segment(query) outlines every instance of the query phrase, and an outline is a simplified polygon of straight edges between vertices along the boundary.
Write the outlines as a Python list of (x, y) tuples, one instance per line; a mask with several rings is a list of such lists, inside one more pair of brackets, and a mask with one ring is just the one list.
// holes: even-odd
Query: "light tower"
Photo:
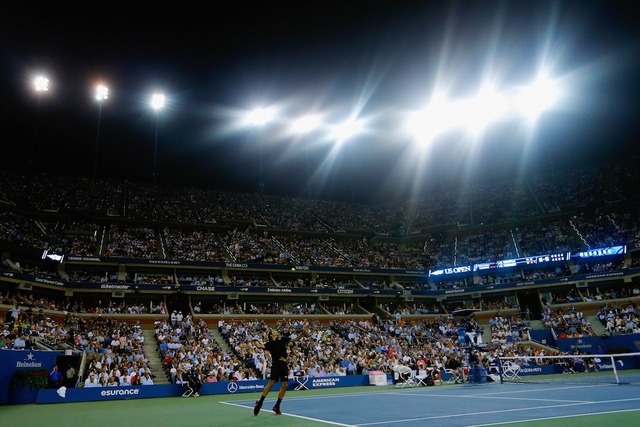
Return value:
[(35, 152), (37, 146), (38, 132), (40, 110), (42, 95), (49, 90), (49, 78), (42, 76), (37, 76), (33, 81), (33, 86), (37, 96), (37, 102), (36, 115), (34, 125), (34, 135), (32, 143), (31, 150), (27, 167), (28, 174), (29, 173), (33, 172), (33, 164)]
[(151, 103), (151, 107), (155, 110), (156, 116), (155, 132), (154, 145), (153, 168), (153, 174), (152, 176), (153, 180), (153, 184), (156, 185), (157, 181), (157, 156), (158, 134), (160, 110), (164, 107), (165, 101), (165, 95), (157, 93), (152, 96)]
[(96, 138), (94, 159), (93, 180), (97, 179), (98, 159), (99, 137), (100, 132), (101, 114), (103, 103), (108, 99), (109, 93), (109, 89), (105, 86), (100, 84), (96, 87), (95, 98), (98, 103), (98, 112), (97, 123)]

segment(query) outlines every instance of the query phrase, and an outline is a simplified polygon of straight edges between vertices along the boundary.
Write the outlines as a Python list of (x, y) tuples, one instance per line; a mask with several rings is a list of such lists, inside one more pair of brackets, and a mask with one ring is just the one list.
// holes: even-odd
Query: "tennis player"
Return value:
[(254, 416), (258, 415), (266, 397), (275, 383), (280, 380), (280, 387), (276, 404), (272, 409), (276, 415), (281, 415), (280, 405), (286, 393), (288, 384), (289, 368), (287, 362), (287, 347), (290, 342), (299, 340), (304, 334), (303, 330), (293, 338), (290, 336), (281, 336), (277, 330), (271, 329), (269, 336), (269, 340), (264, 344), (258, 340), (254, 340), (254, 344), (257, 348), (266, 350), (271, 354), (272, 364), (268, 383), (265, 387), (259, 400), (255, 402), (254, 411)]

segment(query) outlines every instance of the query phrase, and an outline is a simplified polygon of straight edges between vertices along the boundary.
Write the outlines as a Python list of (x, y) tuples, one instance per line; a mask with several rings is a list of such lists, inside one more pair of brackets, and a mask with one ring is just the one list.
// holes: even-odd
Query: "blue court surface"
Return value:
[[(405, 427), (442, 426), (446, 427), (496, 425), (501, 423), (551, 419), (581, 415), (637, 411), (640, 418), (640, 385), (605, 385), (487, 384), (475, 386), (463, 386), (425, 387), (405, 389), (388, 388), (383, 391), (374, 390), (355, 394), (336, 394), (317, 396), (306, 396), (299, 392), (287, 394), (282, 405), (282, 410), (286, 416), (323, 422), (329, 425), (360, 427), (370, 426), (383, 427)], [(233, 404), (253, 409), (254, 400), (248, 401), (234, 401)], [(269, 411), (275, 400), (276, 395), (270, 395), (263, 406)]]

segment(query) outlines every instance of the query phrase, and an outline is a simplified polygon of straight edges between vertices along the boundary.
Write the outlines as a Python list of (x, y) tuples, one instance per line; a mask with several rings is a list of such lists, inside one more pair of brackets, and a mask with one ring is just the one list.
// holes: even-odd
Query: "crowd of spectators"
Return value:
[[(139, 322), (112, 319), (108, 314), (118, 313), (111, 301), (87, 308), (85, 312), (107, 314), (103, 316), (82, 317), (68, 311), (69, 307), (53, 299), (10, 299), (2, 302), (15, 306), (8, 314), (10, 319), (2, 325), (2, 348), (26, 349), (37, 347), (35, 338), (53, 342), (65, 342), (86, 353), (90, 361), (84, 373), (86, 387), (119, 385), (152, 384), (155, 376), (162, 373), (176, 383), (184, 372), (196, 373), (202, 381), (240, 381), (264, 378), (268, 375), (269, 354), (253, 345), (254, 340), (266, 341), (269, 329), (275, 327), (285, 333), (297, 334), (303, 328), (306, 336), (292, 349), (291, 362), (294, 370), (312, 377), (332, 375), (364, 374), (371, 370), (392, 371), (394, 364), (419, 365), (441, 370), (458, 360), (468, 365), (466, 343), (460, 339), (461, 329), (469, 319), (462, 321), (446, 313), (423, 320), (410, 320), (405, 315), (426, 308), (418, 305), (401, 304), (395, 307), (384, 306), (389, 311), (400, 315), (381, 319), (377, 317), (367, 320), (332, 320), (328, 326), (317, 320), (283, 318), (271, 326), (260, 320), (259, 314), (272, 313), (282, 314), (295, 313), (295, 308), (264, 304), (253, 304), (250, 310), (258, 316), (253, 320), (221, 319), (216, 326), (229, 345), (229, 352), (215, 339), (209, 325), (202, 319), (196, 321), (190, 313), (180, 317), (164, 313), (154, 322), (154, 332), (165, 373), (151, 372), (145, 352), (145, 343)], [(540, 350), (528, 344), (530, 323), (519, 314), (502, 314), (498, 310), (490, 322), (491, 338), (480, 351), (481, 360), (488, 361), (501, 356), (520, 357), (524, 363), (536, 364), (535, 355), (541, 355)], [(615, 304), (602, 309), (602, 319), (614, 318), (614, 333), (638, 333), (636, 305), (627, 303)], [(588, 334), (584, 315), (573, 307), (567, 311), (547, 309), (549, 325), (560, 330), (577, 328), (571, 333)], [(329, 313), (350, 314), (354, 306), (331, 303), (321, 307)], [(44, 315), (43, 309), (65, 312), (64, 321), (59, 324)], [(317, 312), (317, 306), (300, 308), (299, 314)], [(479, 301), (487, 307), (496, 307), (495, 302)], [(132, 313), (139, 304), (133, 304), (126, 311)], [(618, 327), (618, 318), (624, 319), (623, 326)]]
[[(150, 370), (144, 348), (144, 338), (139, 320), (117, 320), (110, 316), (97, 316), (85, 317), (69, 312), (59, 302), (43, 299), (33, 300), (12, 298), (1, 302), (5, 304), (10, 303), (14, 306), (8, 313), (8, 317), (0, 322), (0, 348), (19, 350), (60, 350), (68, 349), (84, 352), (88, 360), (84, 377), (88, 386), (106, 386), (113, 381), (117, 385), (121, 385), (125, 375), (129, 377), (130, 384), (140, 384), (140, 380), (147, 373), (153, 375)], [(59, 311), (64, 314), (62, 322), (45, 315), (44, 309)]]
[(528, 320), (518, 315), (502, 315), (497, 311), (495, 315), (490, 321), (491, 334), (490, 343), (493, 344), (499, 343), (500, 344), (512, 343), (530, 340), (530, 324)]
[[(399, 364), (412, 367), (438, 371), (438, 378), (443, 377), (445, 368), (455, 365), (460, 369), (469, 367), (472, 362), (469, 356), (469, 340), (464, 338), (465, 322), (473, 322), (473, 318), (457, 320), (449, 316), (439, 316), (430, 320), (408, 322), (403, 320), (391, 319), (376, 321), (364, 320), (360, 321), (346, 320), (331, 322), (330, 328), (313, 321), (280, 320), (275, 326), (269, 326), (259, 321), (232, 320), (219, 322), (219, 329), (227, 341), (245, 363), (245, 370), (263, 378), (268, 377), (269, 355), (252, 345), (253, 340), (265, 340), (269, 329), (275, 327), (287, 334), (298, 334), (304, 329), (304, 336), (290, 350), (290, 363), (293, 371), (311, 377), (364, 374), (372, 370), (392, 373), (394, 366)], [(498, 313), (492, 321), (492, 340), (486, 345), (476, 347), (480, 362), (488, 362), (502, 356), (519, 357), (529, 361), (529, 355), (534, 354), (536, 347), (525, 343), (529, 338), (527, 321), (517, 316), (502, 317)]]
[[(630, 163), (605, 169), (595, 168), (557, 172), (550, 176), (532, 176), (528, 183), (477, 183), (463, 190), (442, 189), (409, 200), (370, 205), (185, 188), (161, 187), (136, 183), (0, 173), (0, 239), (30, 248), (68, 255), (302, 266), (427, 270), (545, 254), (564, 253), (640, 242), (640, 210), (634, 185), (638, 183), (638, 169)], [(154, 329), (167, 375), (175, 382), (181, 372), (193, 372), (210, 382), (266, 378), (269, 355), (252, 345), (254, 339), (266, 340), (270, 326), (259, 320), (222, 320), (217, 326), (233, 351), (221, 349), (204, 320), (195, 321), (190, 313), (179, 321), (172, 321), (165, 303), (147, 300), (105, 301), (18, 295), (2, 299), (13, 307), (2, 327), (0, 348), (29, 349), (43, 343), (65, 342), (91, 356), (85, 385), (152, 384), (155, 373), (149, 371), (139, 324), (111, 319), (112, 314), (160, 315)], [(332, 321), (329, 328), (317, 320), (280, 320), (276, 328), (293, 333), (304, 327), (308, 334), (290, 354), (294, 369), (313, 376), (365, 373), (370, 370), (390, 371), (395, 363), (416, 364), (420, 360), (439, 369), (466, 355), (459, 341), (459, 324), (447, 313), (456, 308), (470, 308), (462, 302), (456, 307), (404, 302), (380, 306), (390, 317), (376, 321)], [(56, 271), (3, 259), (3, 268), (77, 282), (177, 285), (183, 284), (275, 287), (392, 288), (455, 290), (473, 286), (611, 271), (629, 267), (621, 257), (605, 262), (573, 262), (542, 269), (527, 267), (504, 274), (390, 283), (372, 278), (361, 280), (329, 276), (289, 278), (263, 275), (221, 277), (218, 273), (157, 274), (146, 271)], [(579, 308), (553, 308), (557, 304), (607, 300), (597, 316), (610, 335), (639, 332), (636, 304), (618, 300), (640, 295), (637, 289), (555, 290), (546, 303), (542, 322), (561, 338), (594, 335), (593, 328)], [(193, 306), (194, 314), (352, 314), (357, 310), (353, 303), (284, 304), (256, 301), (243, 303), (200, 301)], [(537, 351), (517, 344), (527, 340), (529, 326), (524, 318), (497, 315), (491, 322), (491, 341), (482, 359), (515, 354), (534, 360)], [(473, 302), (470, 307), (498, 311), (518, 308), (514, 301), (481, 299)], [(45, 309), (66, 313), (61, 325), (42, 314)], [(417, 321), (407, 320), (411, 314), (436, 314), (438, 318)], [(105, 315), (85, 318), (77, 313)]]
[[(637, 305), (632, 301), (622, 303), (618, 304), (613, 301), (608, 301), (601, 306), (596, 315), (601, 323), (606, 329), (607, 333), (611, 335), (616, 335), (640, 333), (640, 319), (638, 316), (640, 312), (637, 309)], [(639, 288), (634, 288), (635, 292)]]
[(555, 310), (548, 306), (544, 309), (542, 321), (544, 325), (552, 330), (556, 337), (560, 339), (569, 338), (581, 338), (585, 336), (597, 336), (590, 322), (586, 317), (583, 312), (577, 309), (574, 305), (565, 310), (561, 308)]
[[(386, 205), (364, 205), (327, 201), (153, 186), (129, 182), (118, 184), (107, 180), (102, 187), (89, 180), (56, 178), (67, 185), (43, 185), (39, 191), (26, 195), (23, 189), (47, 182), (52, 177), (35, 175), (28, 177), (2, 174), (4, 208), (0, 213), (0, 232), (4, 239), (27, 243), (31, 246), (76, 255), (92, 255), (137, 258), (163, 258), (202, 261), (413, 269), (429, 269), (552, 253), (575, 252), (590, 248), (627, 244), (639, 240), (638, 207), (628, 203), (612, 209), (611, 202), (616, 200), (633, 201), (633, 193), (621, 189), (625, 178), (637, 182), (637, 172), (627, 166), (616, 166), (616, 176), (597, 184), (587, 176), (599, 177), (603, 171), (596, 169), (568, 172), (560, 176), (571, 181), (558, 181), (559, 176), (532, 178), (530, 185), (502, 183), (475, 183), (472, 189), (456, 192), (441, 191), (408, 201)], [(59, 212), (116, 212), (117, 216), (104, 216), (99, 224), (84, 224), (75, 218), (44, 222), (34, 219), (44, 209)], [(574, 210), (575, 193), (567, 192), (567, 188), (582, 189), (581, 206), (610, 202), (597, 208)], [(450, 224), (446, 232), (428, 232), (429, 228)], [(391, 236), (412, 236), (409, 240), (395, 241)], [(544, 214), (561, 213), (566, 210), (567, 214), (544, 218)], [(108, 223), (108, 218), (118, 219), (118, 223)], [(358, 236), (357, 231), (375, 234)], [(143, 220), (145, 226), (132, 224)], [(615, 191), (611, 190), (612, 181), (616, 183)], [(593, 192), (584, 194), (584, 187)], [(517, 226), (508, 224), (517, 220)]]

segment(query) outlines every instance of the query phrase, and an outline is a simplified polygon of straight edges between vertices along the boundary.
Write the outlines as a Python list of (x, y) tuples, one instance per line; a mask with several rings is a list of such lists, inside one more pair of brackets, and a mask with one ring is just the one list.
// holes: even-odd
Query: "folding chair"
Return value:
[(563, 368), (563, 374), (572, 374), (577, 372), (575, 368), (575, 365), (571, 362), (557, 362), (557, 364)]
[(516, 363), (511, 361), (507, 361), (502, 364), (502, 371), (503, 379), (507, 381), (515, 381), (520, 380), (519, 374), (521, 367)]
[(448, 376), (446, 380), (447, 383), (459, 383), (464, 381), (464, 376), (459, 372), (461, 371), (455, 372), (451, 369), (443, 368), (443, 370), (445, 374), (440, 376), (443, 378), (443, 379)]
[(419, 369), (421, 370), (418, 370), (414, 377), (417, 386), (426, 386), (426, 382), (429, 377), (427, 371), (423, 369)]
[(308, 390), (307, 382), (309, 381), (309, 377), (302, 372), (300, 373), (303, 375), (296, 375), (298, 374), (297, 372), (295, 376), (294, 374), (295, 384), (296, 384), (294, 390), (298, 391), (301, 390)]
[(401, 366), (400, 369), (396, 369), (394, 366), (394, 377), (396, 380), (395, 388), (416, 387), (417, 383), (415, 379), (415, 371), (411, 370), (403, 370)]
[(432, 380), (434, 382), (430, 385), (435, 385), (435, 382), (438, 381), (442, 384), (442, 380), (438, 379), (439, 380), (434, 380), (432, 374), (432, 370), (422, 369), (417, 371), (419, 372), (416, 374), (415, 378), (416, 382), (418, 386), (428, 386)]
[(193, 393), (194, 391), (190, 383), (187, 379), (183, 377), (184, 379), (180, 382), (183, 388), (183, 392), (182, 397), (190, 397)]
[(187, 384), (188, 388), (190, 388), (192, 393), (189, 395), (195, 397), (199, 397), (199, 389), (201, 388), (202, 384), (201, 380), (196, 372), (189, 372), (186, 377), (187, 377)]

